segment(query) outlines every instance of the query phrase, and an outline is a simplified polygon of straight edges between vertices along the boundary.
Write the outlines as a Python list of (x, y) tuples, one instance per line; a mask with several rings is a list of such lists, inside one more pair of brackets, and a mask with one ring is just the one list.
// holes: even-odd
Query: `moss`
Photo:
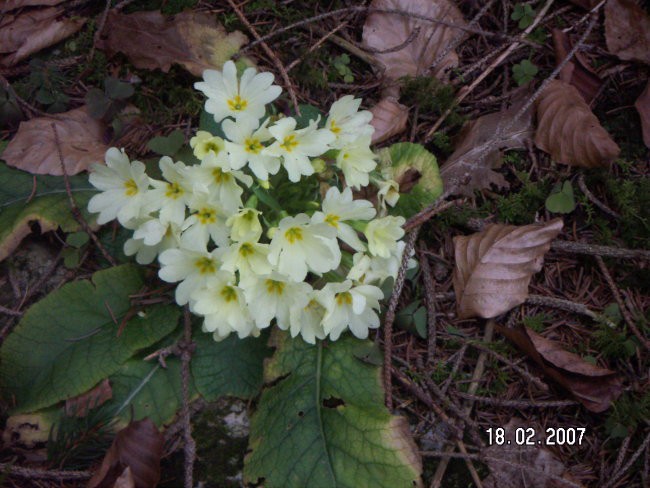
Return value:
[(519, 189), (511, 188), (510, 192), (503, 195), (497, 195), (493, 202), (493, 208), (497, 216), (497, 221), (517, 225), (524, 225), (534, 222), (536, 213), (544, 210), (545, 201), (551, 190), (551, 185), (549, 181), (543, 180), (535, 182), (530, 181), (529, 175), (524, 172), (514, 171), (521, 184)]
[(424, 115), (432, 115), (438, 117), (442, 115), (447, 109), (452, 109), (450, 114), (446, 118), (445, 126), (448, 130), (452, 128), (462, 126), (467, 117), (462, 116), (455, 105), (455, 93), (454, 89), (451, 85), (445, 84), (433, 77), (421, 76), (423, 77), (407, 77), (402, 78), (403, 85), (401, 91), (401, 95), (400, 102), (410, 106), (415, 105), (419, 106), (420, 113)]
[(164, 14), (169, 15), (173, 15), (194, 7), (198, 2), (198, 0), (137, 0), (127, 6), (124, 10), (125, 13), (130, 13), (154, 10), (159, 10)]

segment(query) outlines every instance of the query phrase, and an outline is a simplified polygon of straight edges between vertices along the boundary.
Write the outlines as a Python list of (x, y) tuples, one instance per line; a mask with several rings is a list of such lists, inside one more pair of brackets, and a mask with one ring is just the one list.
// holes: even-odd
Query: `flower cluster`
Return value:
[[(235, 331), (239, 337), (255, 336), (274, 321), (278, 327), (311, 343), (327, 337), (335, 341), (347, 328), (358, 338), (367, 338), (369, 329), (379, 327), (378, 313), (383, 293), (379, 287), (388, 277), (395, 277), (403, 254), (403, 218), (386, 215), (386, 204), (394, 206), (398, 197), (396, 182), (382, 180), (375, 170), (377, 162), (370, 146), (372, 131), (370, 111), (359, 111), (360, 100), (347, 95), (333, 103), (324, 122), (319, 117), (300, 128), (295, 117), (268, 116), (268, 105), (282, 93), (271, 75), (248, 67), (238, 79), (235, 63), (228, 61), (221, 72), (208, 69), (195, 87), (207, 96), (205, 108), (221, 126), (225, 138), (201, 130), (189, 141), (198, 164), (187, 164), (164, 157), (159, 160), (161, 180), (147, 176), (144, 163), (130, 160), (122, 149), (110, 148), (106, 154), (106, 165), (94, 165), (89, 181), (101, 191), (89, 201), (89, 211), (97, 213), (99, 225), (115, 219), (134, 234), (124, 245), (125, 254), (134, 255), (139, 263), (148, 264), (158, 257), (160, 279), (177, 284), (174, 297), (179, 305), (189, 305), (191, 312), (203, 317), (203, 328), (219, 341)], [(377, 207), (367, 200), (354, 198), (353, 192), (371, 183), (377, 186)], [(303, 210), (289, 213), (286, 208)]]

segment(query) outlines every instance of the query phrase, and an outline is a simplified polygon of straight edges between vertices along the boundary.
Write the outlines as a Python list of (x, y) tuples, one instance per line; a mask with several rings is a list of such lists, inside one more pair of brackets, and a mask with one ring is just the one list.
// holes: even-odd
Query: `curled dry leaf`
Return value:
[(468, 236), (459, 236), (454, 238), (455, 264), (453, 282), (457, 303), (457, 311), (459, 318), (479, 317), (493, 318), (524, 302), (528, 295), (528, 288), (532, 275), (542, 268), (544, 254), (549, 250), (551, 241), (558, 235), (564, 225), (561, 219), (556, 219), (544, 224), (534, 224), (523, 226), (515, 226), (500, 224), (491, 224), (482, 231)]
[[(602, 80), (590, 66), (583, 54), (578, 51), (575, 53), (574, 58), (565, 65), (560, 72), (559, 79), (576, 87), (587, 103), (591, 102), (599, 92), (602, 85)], [(556, 57), (556, 64), (560, 64), (567, 56), (573, 45), (568, 35), (559, 29), (553, 29), (552, 34)]]
[(642, 93), (637, 99), (634, 105), (640, 115), (643, 138), (645, 145), (650, 148), (650, 82), (650, 80)]
[(574, 166), (593, 167), (606, 167), (620, 154), (620, 149), (607, 132), (600, 124), (576, 88), (562, 81), (552, 80), (540, 96), (537, 105), (537, 117), (538, 125), (535, 135), (535, 143), (538, 148), (550, 154), (552, 158), (558, 162)]
[[(557, 459), (552, 452), (535, 444), (543, 442), (543, 428), (540, 424), (533, 425), (528, 421), (514, 417), (503, 427), (505, 445), (493, 445), (484, 450), (486, 461), (491, 474), (482, 481), (483, 488), (551, 488), (553, 478), (559, 478), (570, 479), (570, 475), (561, 461)], [(517, 429), (523, 429), (528, 437), (531, 427), (536, 435), (526, 438), (532, 445), (519, 445), (516, 436)], [(524, 465), (527, 469), (522, 469)]]
[(608, 0), (605, 6), (605, 37), (608, 50), (623, 60), (640, 61), (650, 65), (650, 16), (632, 0)]
[(372, 144), (376, 144), (388, 139), (404, 131), (408, 120), (408, 108), (398, 102), (396, 98), (390, 96), (384, 98), (370, 110), (373, 114), (373, 118), (370, 124), (376, 129), (372, 136)]
[(68, 37), (78, 31), (84, 24), (87, 19), (79, 17), (65, 17), (63, 8), (47, 8), (26, 12), (17, 15), (6, 15), (0, 22), (0, 52), (9, 54), (0, 60), (0, 64), (4, 66), (13, 66), (30, 55), (54, 44)]
[(69, 416), (84, 417), (88, 412), (88, 411), (101, 405), (112, 398), (113, 394), (109, 379), (105, 379), (96, 386), (90, 390), (82, 394), (72, 398), (67, 399), (65, 403), (65, 413)]
[(56, 126), (59, 139), (61, 152), (65, 165), (67, 174), (71, 175), (84, 171), (94, 162), (102, 162), (108, 147), (104, 142), (106, 128), (104, 124), (90, 117), (86, 111), (87, 107), (83, 106), (68, 112), (58, 114), (56, 119), (45, 117), (35, 118), (20, 124), (18, 131), (1, 155), (8, 165), (35, 174), (63, 175), (52, 124)]
[(238, 31), (229, 34), (219, 23), (205, 13), (184, 12), (172, 17), (167, 17), (156, 11), (139, 12), (131, 14), (122, 14), (115, 11), (110, 11), (107, 19), (104, 37), (98, 41), (97, 47), (105, 50), (111, 55), (117, 52), (124, 53), (136, 67), (147, 69), (160, 69), (164, 72), (168, 71), (174, 63), (180, 64), (191, 73), (200, 77), (205, 69), (221, 69), (222, 65), (247, 42), (246, 36)]
[[(458, 65), (458, 57), (454, 50), (447, 51), (450, 43), (459, 36), (463, 36), (464, 30), (444, 24), (451, 24), (465, 27), (466, 25), (462, 15), (456, 6), (448, 0), (374, 0), (370, 6), (370, 11), (363, 28), (363, 44), (374, 52), (376, 57), (385, 67), (385, 75), (390, 81), (405, 76), (420, 76), (428, 73), (431, 65), (436, 63), (432, 75), (442, 79), (444, 71)], [(374, 9), (403, 11), (403, 14), (371, 11)], [(437, 19), (445, 23), (433, 22), (424, 18)]]
[[(486, 188), (493, 184), (499, 187), (507, 187), (508, 184), (503, 176), (493, 170), (501, 165), (501, 151), (505, 149), (525, 148), (525, 142), (532, 137), (532, 109), (528, 109), (516, 123), (511, 122), (523, 105), (523, 100), (516, 103), (508, 110), (483, 116), (467, 124), (461, 133), (454, 152), (441, 167), (440, 175), (443, 181), (445, 190), (453, 194), (473, 195), (474, 190)], [(502, 130), (507, 125), (511, 125), (507, 131)]]
[(115, 439), (105, 456), (99, 470), (95, 474), (88, 483), (87, 488), (106, 488), (113, 487), (116, 482), (123, 474), (126, 469), (130, 467), (130, 474), (137, 488), (155, 488), (160, 478), (160, 462), (163, 452), (164, 437), (150, 419), (146, 418), (139, 421), (133, 421), (116, 435)]
[(545, 338), (526, 327), (520, 326), (512, 329), (497, 325), (498, 330), (516, 345), (540, 366), (544, 373), (570, 392), (573, 396), (589, 410), (597, 413), (605, 411), (622, 392), (622, 379), (616, 372), (588, 363), (579, 356), (566, 350), (557, 342)]

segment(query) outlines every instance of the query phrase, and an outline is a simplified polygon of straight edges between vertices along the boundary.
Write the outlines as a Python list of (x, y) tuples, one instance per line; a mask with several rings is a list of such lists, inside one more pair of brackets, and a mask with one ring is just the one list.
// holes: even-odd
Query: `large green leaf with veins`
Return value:
[[(66, 232), (78, 231), (80, 227), (71, 211), (63, 177), (36, 175), (8, 167), (4, 162), (0, 162), (0, 262), (4, 259), (20, 244), (21, 240), (31, 232), (30, 222), (38, 222), (42, 233), (59, 228)], [(89, 182), (87, 175), (69, 177), (70, 187), (78, 207), (87, 221), (94, 222), (86, 209), (88, 201), (97, 192)]]
[(345, 337), (335, 342), (310, 345), (299, 339), (292, 340), (285, 332), (275, 335), (277, 350), (265, 367), (265, 379), (269, 385), (262, 395), (256, 412), (251, 419), (250, 452), (245, 462), (244, 475), (248, 482), (255, 483), (263, 480), (264, 487), (354, 488), (365, 486), (393, 488), (420, 486), (421, 465), (417, 450), (410, 437), (405, 419), (390, 414), (385, 407), (379, 367), (364, 359), (373, 356), (375, 345), (371, 342)]
[(180, 313), (177, 306), (158, 305), (134, 315), (126, 323), (121, 334), (117, 334), (121, 323), (130, 307), (129, 295), (137, 293), (143, 285), (141, 273), (134, 265), (123, 265), (94, 273), (92, 281), (82, 280), (70, 283), (53, 292), (29, 308), (15, 329), (0, 348), (0, 390), (4, 398), (14, 398), (16, 413), (35, 411), (85, 392), (113, 373), (139, 350), (155, 344), (174, 330)]

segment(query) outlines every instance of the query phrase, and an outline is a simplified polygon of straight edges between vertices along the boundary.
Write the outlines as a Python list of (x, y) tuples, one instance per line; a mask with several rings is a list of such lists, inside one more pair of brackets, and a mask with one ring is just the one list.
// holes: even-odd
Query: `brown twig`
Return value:
[(347, 26), (347, 22), (344, 22), (339, 25), (329, 32), (325, 34), (313, 45), (309, 49), (309, 50), (290, 63), (286, 68), (286, 73), (290, 72), (293, 68), (301, 62), (310, 54), (320, 47), (326, 41), (337, 32), (346, 26)]
[(634, 320), (631, 315), (628, 307), (621, 295), (619, 290), (612, 277), (602, 257), (600, 256), (594, 256), (602, 273), (613, 294), (615, 299), (619, 306), (622, 315), (626, 323), (630, 328), (634, 334), (644, 346), (648, 350), (650, 350), (650, 341), (642, 335), (640, 331), (637, 327)]
[(551, 244), (551, 249), (571, 253), (608, 257), (625, 259), (642, 260), (646, 260), (650, 261), (650, 251), (642, 249), (630, 249), (615, 247), (568, 241), (554, 240)]
[(648, 433), (640, 447), (635, 452), (630, 458), (626, 464), (619, 470), (613, 474), (609, 481), (603, 488), (609, 488), (615, 485), (619, 478), (626, 472), (631, 468), (634, 463), (643, 452), (650, 444), (650, 433)]
[(20, 317), (23, 315), (23, 312), (11, 309), (0, 305), (0, 313), (11, 316)]
[(620, 219), (622, 217), (620, 215), (612, 210), (597, 198), (593, 194), (589, 189), (586, 184), (584, 176), (584, 173), (581, 172), (578, 177), (578, 185), (583, 194), (587, 197), (588, 200), (599, 208), (604, 212), (610, 216), (616, 219)]
[(296, 113), (300, 116), (300, 111), (294, 87), (290, 79), (284, 66), (273, 50), (271, 50), (267, 43), (261, 39), (261, 37), (252, 24), (250, 23), (234, 0), (227, 0), (229, 4), (232, 8), (242, 23), (246, 26), (253, 36), (260, 44), (263, 49), (266, 53), (273, 61), (280, 73), (290, 97)]
[(93, 44), (90, 51), (88, 58), (88, 64), (92, 61), (97, 43), (104, 29), (108, 14), (111, 4), (111, 0), (106, 0), (105, 6), (100, 19), (97, 25), (97, 29), (94, 35), (93, 40)]
[(416, 214), (409, 218), (403, 226), (404, 230), (407, 232), (423, 224), (431, 218), (453, 206), (461, 205), (464, 201), (464, 199), (460, 199), (446, 202), (445, 199), (449, 193), (445, 193), (438, 198), (435, 202)]
[(511, 407), (519, 409), (530, 408), (559, 408), (579, 405), (579, 402), (570, 400), (545, 401), (527, 400), (511, 400), (479, 396), (458, 391), (453, 393), (458, 397), (476, 402), (503, 407)]
[(65, 166), (64, 159), (62, 154), (61, 145), (56, 124), (52, 123), (51, 125), (54, 136), (55, 143), (64, 179), (66, 191), (73, 216), (83, 229), (91, 238), (106, 260), (113, 266), (117, 266), (117, 262), (103, 246), (84, 218), (77, 205), (71, 190), (68, 174)]
[(189, 387), (191, 379), (190, 362), (193, 350), (191, 318), (189, 308), (185, 306), (184, 313), (184, 333), (183, 340), (181, 344), (181, 368), (182, 390), (182, 397), (181, 416), (183, 424), (184, 450), (184, 488), (193, 488), (193, 474), (194, 464), (196, 457), (196, 443), (192, 436), (192, 432), (189, 391)]
[(427, 312), (427, 363), (430, 364), (434, 358), (437, 335), (436, 322), (435, 282), (427, 256), (422, 252), (426, 249), (424, 243), (421, 243), (419, 257), (419, 261), (422, 272), (422, 277), (425, 289), (425, 304)]
[(386, 397), (386, 405), (389, 410), (393, 408), (391, 375), (392, 365), (392, 330), (395, 318), (397, 305), (404, 285), (409, 256), (414, 248), (415, 243), (420, 227), (416, 227), (408, 236), (406, 240), (406, 245), (403, 252), (402, 261), (395, 282), (385, 317), (384, 326), (384, 369), (383, 374)]
[(559, 298), (532, 294), (526, 298), (526, 303), (529, 304), (545, 306), (575, 313), (589, 317), (597, 321), (602, 321), (612, 328), (617, 326), (606, 317), (591, 310), (583, 304)]
[(36, 480), (53, 480), (62, 481), (67, 480), (71, 481), (76, 480), (84, 480), (92, 477), (92, 473), (87, 471), (46, 470), (40, 469), (36, 469), (14, 466), (8, 463), (0, 463), (0, 472), (5, 473), (10, 476), (14, 476), (27, 479)]

